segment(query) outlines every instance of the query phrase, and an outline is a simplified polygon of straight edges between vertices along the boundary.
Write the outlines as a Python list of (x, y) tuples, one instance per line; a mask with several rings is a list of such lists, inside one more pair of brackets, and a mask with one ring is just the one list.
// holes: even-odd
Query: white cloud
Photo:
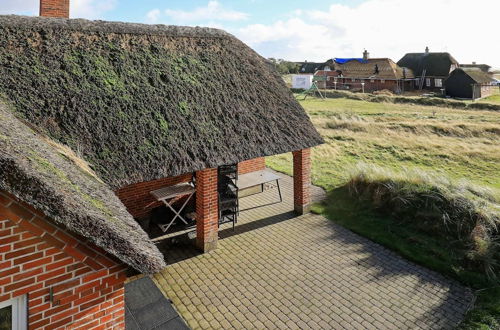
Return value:
[(158, 22), (159, 18), (160, 18), (161, 12), (159, 9), (154, 9), (150, 11), (149, 11), (146, 16), (147, 18), (147, 22), (150, 23), (154, 23)]
[(70, 18), (76, 18), (97, 19), (102, 18), (104, 13), (111, 10), (115, 8), (118, 0), (74, 0), (70, 2)]
[(302, 60), (313, 57), (327, 59), (330, 53), (328, 45), (333, 43), (335, 39), (334, 33), (325, 26), (320, 24), (309, 24), (299, 18), (293, 18), (283, 21), (278, 21), (271, 25), (255, 24), (245, 27), (236, 32), (237, 36), (266, 56), (271, 57), (284, 58), (296, 60)]
[(396, 61), (407, 52), (421, 52), (427, 46), (433, 51), (448, 51), (460, 62), (464, 63), (473, 61), (485, 62), (500, 68), (500, 44), (493, 39), (498, 27), (498, 20), (484, 13), (500, 13), (500, 2), (496, 0), (475, 0), (473, 5), (467, 0), (421, 0), (417, 2), (394, 0), (368, 0), (355, 7), (333, 4), (327, 11), (311, 10), (298, 11), (294, 18), (283, 21), (278, 21), (268, 25), (254, 24), (240, 29), (234, 33), (265, 56), (279, 57), (294, 60), (323, 61), (332, 57), (360, 57), (364, 48), (368, 49), (373, 57), (389, 57)]
[(190, 11), (167, 9), (165, 11), (165, 15), (171, 19), (176, 21), (185, 22), (213, 21), (235, 21), (246, 20), (249, 16), (248, 14), (224, 8), (218, 1), (212, 0), (208, 2), (207, 6), (195, 8), (194, 10)]

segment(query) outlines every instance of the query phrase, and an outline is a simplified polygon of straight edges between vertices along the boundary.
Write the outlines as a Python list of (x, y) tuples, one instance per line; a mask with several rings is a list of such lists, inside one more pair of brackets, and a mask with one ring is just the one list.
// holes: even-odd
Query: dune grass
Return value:
[(480, 100), (479, 101), (479, 102), (486, 103), (500, 104), (500, 93), (495, 93), (497, 94), (493, 95), (487, 97)]
[[(469, 329), (481, 328), (490, 329), (500, 326), (500, 281), (494, 279), (498, 272), (498, 231), (494, 234), (498, 219), (498, 207), (500, 180), (500, 113), (492, 111), (467, 110), (405, 104), (377, 103), (340, 98), (327, 100), (311, 99), (301, 102), (327, 143), (312, 150), (312, 181), (328, 190), (327, 202), (314, 207), (315, 211), (348, 228), (396, 251), (411, 260), (448, 275), (471, 287), (477, 294), (476, 308), (469, 313), (461, 327)], [(285, 154), (267, 158), (268, 165), (283, 172), (292, 173), (291, 154)], [(360, 168), (360, 163), (370, 164)], [(476, 226), (477, 222), (486, 226)], [(462, 228), (459, 224), (467, 224)]]

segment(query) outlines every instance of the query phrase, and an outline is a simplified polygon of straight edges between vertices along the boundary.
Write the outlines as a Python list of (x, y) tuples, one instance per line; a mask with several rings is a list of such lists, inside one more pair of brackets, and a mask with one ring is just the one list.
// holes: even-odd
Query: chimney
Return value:
[(69, 14), (70, 0), (40, 0), (40, 16), (46, 17), (69, 18)]
[(429, 52), (429, 47), (426, 47), (425, 49), (425, 53), (428, 54)]
[(474, 61), (471, 63), (474, 65), (476, 65), (476, 62)]
[(369, 59), (369, 52), (365, 49), (363, 53), (363, 60), (366, 61)]

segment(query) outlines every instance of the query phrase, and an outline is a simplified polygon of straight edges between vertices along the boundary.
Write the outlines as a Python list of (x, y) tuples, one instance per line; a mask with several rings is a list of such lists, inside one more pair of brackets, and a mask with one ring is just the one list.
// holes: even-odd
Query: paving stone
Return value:
[[(359, 329), (452, 328), (458, 324), (472, 301), (470, 290), (436, 273), (414, 264), (386, 249), (337, 225), (321, 216), (310, 214), (297, 217), (293, 214), (293, 187), (291, 177), (283, 176), (281, 186), (284, 202), (242, 212), (234, 232), (229, 225), (221, 225), (218, 249), (208, 254), (195, 256), (184, 247), (165, 251), (167, 256), (174, 256), (180, 260), (154, 276), (160, 288), (173, 302), (179, 313), (192, 328), (277, 329), (299, 328), (304, 329)], [(241, 210), (276, 201), (277, 191), (271, 189), (240, 200)], [(324, 194), (318, 187), (312, 187), (312, 195), (319, 199)]]

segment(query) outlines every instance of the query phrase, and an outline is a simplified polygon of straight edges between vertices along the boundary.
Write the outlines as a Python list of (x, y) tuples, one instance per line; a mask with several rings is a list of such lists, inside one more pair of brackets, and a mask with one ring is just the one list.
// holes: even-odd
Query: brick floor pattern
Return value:
[[(472, 295), (468, 289), (434, 272), (405, 260), (394, 253), (333, 223), (321, 216), (312, 214), (296, 217), (293, 213), (292, 178), (283, 175), (282, 186), (284, 202), (242, 212), (236, 229), (221, 228), (218, 249), (208, 254), (192, 256), (186, 248), (166, 250), (167, 261), (173, 262), (163, 271), (153, 276), (156, 282), (192, 329), (448, 329), (457, 326), (472, 303)], [(276, 189), (268, 189), (263, 193), (241, 199), (241, 209), (269, 203), (278, 199)], [(313, 186), (313, 199), (323, 198), (323, 190)]]

